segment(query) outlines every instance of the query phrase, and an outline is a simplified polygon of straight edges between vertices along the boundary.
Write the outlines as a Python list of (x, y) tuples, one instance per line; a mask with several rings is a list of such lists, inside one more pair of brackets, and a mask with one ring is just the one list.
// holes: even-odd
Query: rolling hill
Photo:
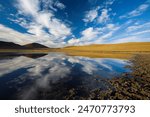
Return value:
[(0, 41), (0, 49), (45, 49), (49, 48), (45, 46), (37, 43), (33, 43), (25, 45), (21, 46), (23, 45), (16, 44), (12, 42), (6, 42)]
[(22, 46), (14, 43), (12, 42), (6, 42), (0, 41), (0, 49), (24, 49), (26, 48)]
[(23, 47), (30, 49), (45, 49), (43, 48), (47, 49), (49, 47), (36, 43), (32, 43), (30, 44), (24, 45)]

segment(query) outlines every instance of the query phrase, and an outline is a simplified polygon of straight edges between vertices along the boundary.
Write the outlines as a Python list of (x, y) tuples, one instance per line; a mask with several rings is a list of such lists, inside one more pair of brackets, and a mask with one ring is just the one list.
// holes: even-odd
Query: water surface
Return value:
[(129, 64), (127, 60), (116, 59), (106, 58), (93, 58), (73, 56), (69, 56), (61, 53), (50, 53), (47, 55), (39, 56), (23, 56), (3, 57), (0, 58), (0, 99), (66, 99), (69, 95), (73, 95), (75, 89), (76, 93), (76, 97), (86, 96), (91, 91), (97, 88), (100, 88), (104, 90), (111, 86), (103, 79), (110, 79), (116, 77), (118, 77), (124, 73), (129, 72), (129, 69), (125, 68), (126, 65)]

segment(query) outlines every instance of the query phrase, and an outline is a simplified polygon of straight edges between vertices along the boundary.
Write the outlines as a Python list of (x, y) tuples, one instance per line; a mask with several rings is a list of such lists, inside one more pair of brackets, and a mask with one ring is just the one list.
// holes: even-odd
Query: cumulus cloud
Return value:
[[(114, 42), (110, 40), (116, 39), (116, 41), (121, 39), (125, 40), (124, 38), (133, 36), (137, 35), (148, 34), (149, 32), (149, 28), (150, 24), (148, 23), (142, 24), (135, 24), (134, 21), (131, 23), (126, 23), (134, 19), (130, 19), (129, 21), (122, 23), (124, 22), (113, 22), (113, 18), (110, 16), (114, 16), (113, 9), (115, 7), (110, 7), (115, 1), (116, 0), (111, 0), (103, 1), (101, 5), (96, 4), (96, 6), (90, 5), (93, 7), (88, 11), (84, 11), (85, 15), (83, 19), (82, 20), (87, 24), (80, 32), (76, 31), (75, 27), (72, 28), (68, 25), (72, 23), (66, 24), (62, 19), (58, 19), (55, 14), (61, 10), (65, 9), (66, 7), (65, 5), (58, 0), (15, 0), (15, 7), (17, 11), (15, 14), (11, 14), (9, 15), (11, 16), (6, 19), (12, 21), (9, 23), (14, 23), (19, 25), (23, 28), (25, 33), (20, 32), (16, 30), (3, 25), (0, 25), (0, 30), (1, 34), (0, 36), (0, 40), (5, 41), (10, 41), (19, 44), (23, 45), (29, 43), (35, 42), (51, 47), (61, 47), (69, 45), (80, 45), (98, 43), (104, 43), (109, 41), (109, 43), (113, 43)], [(150, 1), (148, 0), (142, 4), (135, 9), (122, 16), (119, 17), (122, 18), (129, 18), (138, 16), (145, 12), (149, 7), (150, 5)], [(76, 37), (76, 32), (80, 34), (80, 37)], [(72, 29), (74, 29), (75, 34), (72, 34)], [(90, 4), (92, 0), (89, 0)], [(99, 1), (95, 0), (93, 1), (97, 2)], [(9, 36), (8, 34), (9, 31)]]
[(56, 1), (55, 6), (56, 6), (61, 9), (65, 9), (65, 5), (61, 3), (58, 1)]
[(101, 6), (99, 6), (89, 11), (87, 11), (83, 20), (83, 21), (87, 23), (92, 22), (96, 20), (96, 23), (99, 24), (100, 22), (100, 24), (108, 22), (110, 20), (110, 16), (109, 11), (111, 11), (111, 7), (110, 9), (108, 6), (113, 4), (114, 1), (107, 1), (103, 7)]
[(85, 18), (82, 20), (85, 22), (93, 22), (98, 16), (98, 12), (99, 8), (98, 7), (95, 9), (93, 9), (87, 12), (86, 13)]
[(79, 40), (78, 43), (79, 45), (90, 44), (92, 43), (90, 42), (92, 42), (97, 38), (99, 34), (101, 34), (101, 32), (99, 30), (99, 28), (96, 28), (90, 27), (86, 29), (81, 32), (81, 36), (82, 35), (78, 40)]
[[(58, 11), (58, 9), (61, 9), (61, 10), (66, 8), (66, 6), (58, 0), (41, 0), (42, 3), (44, 8), (44, 9), (47, 9), (47, 10), (50, 9), (52, 10), (55, 11), (55, 12)], [(57, 8), (58, 8), (58, 9)]]
[[(91, 37), (95, 38), (96, 36), (98, 40), (101, 39), (101, 40), (106, 39), (112, 36), (113, 33), (119, 29), (119, 27), (117, 25), (113, 24), (108, 24), (104, 27), (100, 28), (94, 28), (93, 31), (94, 32), (92, 36)], [(95, 36), (94, 37), (94, 35), (95, 35)]]
[(114, 33), (119, 30), (120, 27), (114, 24), (108, 24), (104, 27), (99, 28), (89, 27), (87, 28), (81, 32), (81, 37), (77, 39), (75, 38), (71, 39), (71, 41), (69, 40), (68, 42), (71, 46), (71, 44), (74, 45), (82, 45), (87, 44), (85, 45), (90, 44), (96, 43), (94, 44), (99, 43), (103, 43), (103, 41), (108, 39), (113, 36)]
[[(19, 4), (19, 10), (23, 12), (24, 14), (28, 14), (29, 15), (33, 18), (33, 22), (31, 23), (31, 26), (33, 25), (32, 23), (33, 23), (37, 24), (35, 25), (34, 25), (36, 29), (39, 26), (41, 26), (43, 28), (47, 28), (50, 34), (54, 35), (57, 38), (55, 39), (62, 37), (72, 34), (71, 33), (70, 27), (69, 29), (63, 22), (58, 19), (54, 17), (53, 12), (52, 14), (49, 10), (49, 12), (45, 10), (41, 11), (38, 10), (40, 10), (39, 7), (39, 0), (35, 0), (29, 1), (31, 0), (26, 0), (26, 2), (23, 0), (21, 0)], [(31, 5), (34, 4), (33, 6)], [(58, 2), (57, 4), (59, 4)], [(37, 25), (37, 27), (36, 26)]]
[(102, 9), (101, 15), (98, 17), (98, 22), (101, 23), (106, 23), (109, 19), (108, 10), (106, 9)]
[[(86, 11), (83, 21), (87, 23), (95, 21), (94, 23), (98, 24), (102, 24), (105, 23), (110, 20), (110, 16), (109, 11), (113, 10), (109, 7), (116, 1), (114, 0), (106, 0), (108, 1), (104, 1), (101, 3), (102, 4), (88, 11)], [(93, 1), (94, 2), (93, 0), (89, 0), (89, 2), (91, 5)], [(114, 13), (115, 14), (110, 14), (112, 15), (116, 14)], [(94, 1), (97, 2), (97, 1), (98, 0)]]
[(97, 30), (92, 27), (90, 27), (88, 28), (81, 32), (81, 33), (83, 37), (84, 38), (88, 39), (92, 39), (96, 37), (97, 35), (98, 34), (99, 34), (98, 30)]
[[(55, 17), (55, 16), (52, 10), (48, 10), (48, 8), (52, 8), (54, 11), (53, 7), (54, 8), (64, 9), (65, 7), (66, 6), (58, 1), (48, 0), (41, 0), (43, 1), (37, 0), (15, 0), (17, 1), (15, 5), (18, 11), (17, 17), (14, 19), (10, 18), (11, 21), (18, 24), (24, 28), (27, 29), (27, 33), (22, 33), (22, 34), (18, 32), (20, 34), (18, 40), (21, 39), (22, 41), (22, 43), (18, 43), (20, 42), (15, 39), (16, 38), (10, 39), (14, 41), (12, 42), (16, 42), (19, 44), (23, 44), (24, 41), (24, 44), (32, 42), (37, 42), (45, 45), (51, 47), (56, 47), (63, 46), (64, 42), (64, 39), (71, 35), (72, 35), (70, 27), (62, 21)], [(3, 39), (7, 38), (8, 40), (8, 35), (3, 33)], [(27, 34), (29, 42), (27, 39), (24, 40)], [(44, 6), (41, 8), (40, 4)], [(1, 30), (3, 30), (2, 27), (1, 25)], [(10, 28), (11, 32), (13, 29), (11, 30)], [(29, 40), (30, 38), (31, 40), (31, 41)], [(40, 3), (42, 2), (43, 4)], [(48, 4), (49, 6), (46, 5)], [(11, 35), (10, 36), (11, 38)]]
[(71, 45), (76, 45), (81, 41), (79, 39), (73, 38), (69, 40), (68, 39), (68, 44)]

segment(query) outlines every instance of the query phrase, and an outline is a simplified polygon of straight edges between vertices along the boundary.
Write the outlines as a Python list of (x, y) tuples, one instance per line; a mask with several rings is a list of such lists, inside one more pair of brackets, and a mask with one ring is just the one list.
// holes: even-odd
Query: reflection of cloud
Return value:
[(33, 60), (29, 58), (21, 56), (22, 57), (17, 57), (13, 59), (1, 60), (0, 61), (0, 69), (1, 73), (0, 71), (0, 76), (4, 75), (8, 73), (10, 73), (16, 70), (21, 68), (26, 67), (29, 65), (31, 64), (29, 63), (33, 63)]
[[(10, 82), (9, 80), (9, 84), (14, 86), (16, 87), (20, 83), (21, 87), (17, 89), (19, 93), (18, 94), (19, 98), (24, 99), (30, 99), (34, 98), (33, 95), (37, 95), (40, 89), (41, 90), (45, 90), (50, 92), (52, 89), (52, 84), (56, 84), (56, 85), (62, 82), (66, 82), (74, 77), (73, 74), (75, 74), (80, 77), (81, 73), (86, 76), (92, 77), (92, 80), (95, 75), (106, 78), (111, 77), (113, 77), (117, 72), (121, 73), (120, 72), (120, 70), (124, 70), (122, 72), (126, 71), (122, 67), (127, 63), (125, 61), (116, 59), (92, 58), (82, 57), (78, 57), (68, 56), (64, 54), (56, 53), (52, 53), (40, 58), (34, 59), (21, 56), (12, 59), (0, 60), (0, 68), (1, 72), (0, 74), (2, 78), (5, 74), (7, 77), (7, 74), (15, 72), (15, 71), (23, 68), (27, 70), (21, 71), (20, 75), (16, 76)], [(86, 81), (82, 81), (88, 83), (87, 78)], [(25, 84), (27, 83), (25, 82), (31, 82), (29, 83)], [(74, 70), (77, 69), (78, 71)]]
[(101, 58), (97, 58), (93, 59), (94, 58), (79, 57), (69, 57), (68, 60), (70, 62), (73, 64), (77, 64), (77, 63), (81, 65), (82, 65), (82, 70), (87, 73), (89, 74), (93, 74), (95, 72), (100, 72), (98, 71), (106, 69), (110, 71), (111, 71), (115, 70), (113, 68), (119, 65), (120, 66), (122, 67), (123, 66), (127, 64), (127, 61), (118, 59)]
[[(61, 54), (52, 53), (48, 55), (37, 59), (33, 59), (21, 56), (22, 57), (17, 57), (12, 59), (2, 60), (0, 62), (0, 68), (1, 72), (0, 75), (2, 76), (6, 74), (10, 73), (18, 69), (23, 68), (27, 68), (27, 74), (30, 74), (30, 76), (44, 76), (44, 74), (48, 73), (48, 76), (55, 77), (62, 77), (60, 78), (67, 76), (63, 73), (67, 72), (68, 73), (72, 66), (72, 65), (79, 64), (82, 66), (82, 70), (87, 73), (90, 74), (103, 68), (110, 70), (113, 70), (113, 66), (107, 62), (109, 61), (115, 65), (119, 65), (118, 64), (122, 65), (126, 64), (126, 61), (121, 60), (117, 59), (113, 59), (95, 58), (97, 59), (82, 57), (73, 57), (62, 54)], [(67, 64), (66, 61), (69, 62), (70, 65)], [(100, 69), (98, 69), (99, 67)]]

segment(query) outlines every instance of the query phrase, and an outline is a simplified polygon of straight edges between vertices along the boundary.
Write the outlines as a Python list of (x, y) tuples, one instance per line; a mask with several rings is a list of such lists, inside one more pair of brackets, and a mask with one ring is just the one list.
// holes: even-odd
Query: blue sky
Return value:
[(13, 42), (22, 45), (35, 42), (51, 47), (61, 47), (73, 45), (101, 44), (106, 43), (116, 43), (133, 42), (150, 41), (150, 0), (0, 0), (0, 41)]

